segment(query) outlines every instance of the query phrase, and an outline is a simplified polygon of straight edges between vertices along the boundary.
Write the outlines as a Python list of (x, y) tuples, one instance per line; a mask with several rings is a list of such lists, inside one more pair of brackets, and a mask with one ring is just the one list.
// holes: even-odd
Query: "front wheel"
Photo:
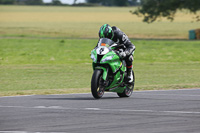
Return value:
[(132, 71), (133, 75), (133, 82), (130, 84), (126, 84), (126, 87), (122, 93), (117, 93), (119, 97), (130, 97), (132, 94), (134, 88), (135, 80), (134, 71)]
[(98, 69), (94, 71), (91, 81), (91, 90), (93, 97), (97, 99), (101, 98), (104, 94), (103, 80), (102, 76), (103, 78), (103, 71), (102, 70), (98, 70)]

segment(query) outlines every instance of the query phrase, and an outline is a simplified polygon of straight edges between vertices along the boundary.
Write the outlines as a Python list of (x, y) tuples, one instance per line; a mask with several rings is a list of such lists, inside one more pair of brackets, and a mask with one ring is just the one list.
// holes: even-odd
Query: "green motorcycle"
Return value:
[(97, 99), (101, 98), (104, 94), (105, 91), (113, 92), (117, 93), (119, 97), (129, 97), (131, 96), (133, 91), (135, 78), (134, 75), (134, 71), (132, 71), (133, 75), (133, 81), (132, 83), (128, 83), (127, 77), (127, 73), (126, 64), (124, 60), (120, 59), (118, 50), (119, 51), (121, 51), (125, 49), (125, 47), (126, 46), (117, 44), (111, 40), (107, 38), (101, 38), (98, 43), (97, 47), (92, 50), (91, 53), (91, 58), (93, 61), (92, 65), (94, 70), (93, 75), (91, 81), (91, 90), (93, 97)]

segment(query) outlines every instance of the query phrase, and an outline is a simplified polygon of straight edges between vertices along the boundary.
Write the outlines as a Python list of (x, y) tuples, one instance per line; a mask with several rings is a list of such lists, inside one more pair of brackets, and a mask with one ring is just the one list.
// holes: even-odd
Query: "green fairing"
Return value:
[[(97, 62), (97, 51), (96, 49), (92, 50), (91, 55), (93, 54), (95, 58), (95, 60), (93, 60), (92, 67), (93, 65), (93, 70), (97, 69), (101, 69), (103, 72), (103, 79), (104, 81), (107, 80), (108, 72), (108, 68), (105, 67), (109, 65), (113, 73), (115, 74), (113, 80), (111, 84), (104, 89), (107, 90), (114, 92), (122, 93), (126, 87), (120, 87), (120, 83), (121, 85), (124, 79), (124, 74), (126, 70), (125, 64), (123, 64), (121, 60), (117, 54), (112, 50), (111, 51), (112, 47), (109, 52), (107, 54), (103, 55), (102, 60), (101, 58), (100, 62)], [(112, 59), (104, 62), (101, 61), (107, 58), (108, 57), (112, 57)], [(120, 73), (122, 73), (122, 77), (121, 78)], [(106, 44), (105, 48), (107, 46)]]
[[(118, 97), (130, 97), (132, 93), (134, 86), (134, 80), (130, 83), (129, 84), (126, 69), (126, 65), (125, 61), (120, 59), (119, 54), (118, 56), (119, 52), (120, 51), (124, 49), (118, 50), (122, 46), (117, 44), (110, 39), (106, 38), (100, 38), (98, 43), (96, 47), (91, 52), (91, 59), (93, 60), (92, 65), (94, 71), (92, 76), (91, 83), (91, 91), (94, 98), (98, 99), (102, 97), (104, 93), (104, 91), (117, 92)], [(134, 77), (134, 71), (133, 73), (133, 79)]]
[(115, 72), (119, 69), (121, 62), (119, 58), (119, 56), (118, 56), (112, 51), (111, 51), (104, 56), (103, 57), (102, 59), (105, 59), (106, 57), (113, 56), (113, 58), (110, 62), (110, 60), (102, 63), (100, 64), (109, 64), (113, 72)]

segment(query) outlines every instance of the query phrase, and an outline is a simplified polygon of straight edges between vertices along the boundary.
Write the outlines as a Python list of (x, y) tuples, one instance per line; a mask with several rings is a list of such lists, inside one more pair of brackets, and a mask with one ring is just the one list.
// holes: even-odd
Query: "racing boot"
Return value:
[(132, 65), (131, 67), (127, 67), (127, 75), (128, 83), (132, 84), (133, 80)]

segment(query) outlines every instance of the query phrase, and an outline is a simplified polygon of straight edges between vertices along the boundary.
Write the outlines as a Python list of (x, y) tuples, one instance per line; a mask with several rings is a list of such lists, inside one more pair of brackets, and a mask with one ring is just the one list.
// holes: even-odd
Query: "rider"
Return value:
[(99, 37), (102, 38), (108, 38), (114, 41), (115, 43), (124, 44), (126, 48), (124, 51), (119, 53), (120, 58), (125, 60), (127, 67), (126, 65), (127, 69), (128, 77), (128, 81), (130, 84), (133, 80), (132, 67), (133, 57), (133, 53), (135, 49), (135, 46), (132, 44), (127, 35), (118, 28), (114, 26), (113, 27), (109, 26), (111, 25), (105, 24), (101, 26), (99, 32)]

